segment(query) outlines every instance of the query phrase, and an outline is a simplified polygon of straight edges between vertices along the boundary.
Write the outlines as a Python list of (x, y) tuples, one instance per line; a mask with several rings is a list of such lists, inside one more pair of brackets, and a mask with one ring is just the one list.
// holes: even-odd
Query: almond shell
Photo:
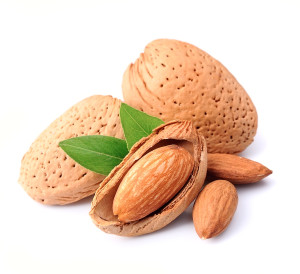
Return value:
[[(119, 165), (112, 170), (112, 171), (101, 184), (95, 194), (92, 204), (90, 215), (95, 225), (105, 232), (123, 236), (137, 236), (153, 232), (162, 228), (171, 222), (176, 218), (189, 206), (199, 193), (206, 177), (207, 165), (207, 151), (205, 139), (201, 134), (200, 135), (190, 121), (171, 121), (156, 128), (153, 133), (137, 142), (131, 149), (129, 153)], [(137, 221), (127, 223), (123, 223), (118, 220), (117, 216), (113, 215), (112, 207), (114, 196), (123, 177), (130, 168), (144, 155), (155, 148), (171, 144), (176, 144), (181, 146), (188, 150), (194, 158), (194, 166), (190, 177), (182, 189), (169, 202), (153, 213), (144, 218)]]
[(179, 119), (192, 121), (199, 132), (203, 134), (206, 140), (209, 153), (237, 153), (242, 151), (253, 141), (257, 128), (257, 114), (255, 106), (246, 91), (226, 67), (207, 53), (195, 46), (185, 42), (169, 39), (159, 39), (153, 41), (146, 46), (144, 51), (134, 63), (130, 64), (124, 73), (122, 86), (124, 101), (131, 106), (161, 119), (166, 122)]
[(106, 176), (98, 174), (88, 170), (78, 164), (65, 153), (59, 146), (59, 142), (69, 138), (86, 135), (105, 135), (120, 138), (124, 138), (123, 132), (119, 116), (120, 100), (109, 96), (95, 95), (85, 99), (74, 105), (47, 127), (33, 143), (22, 159), (19, 182), (31, 198), (41, 203), (53, 205), (62, 205), (75, 202), (83, 198), (94, 194), (100, 183)]

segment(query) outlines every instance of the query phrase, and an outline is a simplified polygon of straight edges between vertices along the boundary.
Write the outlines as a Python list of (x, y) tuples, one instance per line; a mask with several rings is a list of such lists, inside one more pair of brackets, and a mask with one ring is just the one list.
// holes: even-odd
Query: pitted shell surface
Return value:
[(46, 129), (41, 134), (32, 144), (22, 159), (19, 182), (28, 194), (35, 200), (44, 204), (57, 204), (61, 205), (71, 203), (79, 200), (90, 195), (94, 194), (100, 183), (106, 177), (88, 170), (78, 164), (69, 157), (58, 145), (60, 141), (74, 137), (86, 135), (105, 135), (120, 138), (124, 138), (123, 132), (119, 117), (119, 110), (121, 101), (110, 96), (95, 95), (87, 98), (78, 103), (73, 106), (57, 119)]
[(244, 89), (235, 78), (222, 64), (205, 52), (190, 44), (176, 40), (160, 39), (148, 44), (135, 62), (129, 65), (124, 74), (122, 87), (123, 91), (124, 101), (131, 106), (161, 119), (165, 122), (178, 119), (192, 121), (196, 127), (204, 136), (207, 142), (208, 152), (221, 153), (235, 153), (243, 151), (253, 140), (257, 129), (257, 114), (255, 106)]

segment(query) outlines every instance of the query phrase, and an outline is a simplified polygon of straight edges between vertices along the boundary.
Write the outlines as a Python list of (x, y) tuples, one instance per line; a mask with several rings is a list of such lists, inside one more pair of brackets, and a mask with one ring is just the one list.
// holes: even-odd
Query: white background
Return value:
[[(300, 2), (295, 0), (267, 1), (118, 1), (10, 0), (0, 1), (0, 166), (1, 170), (0, 195), (0, 273), (214, 273), (300, 273), (299, 260), (300, 231), (299, 218), (300, 163), (299, 118), (300, 42)], [(199, 239), (194, 230), (190, 208), (169, 226), (153, 234), (134, 238), (125, 238), (106, 234), (95, 227), (88, 214), (92, 197), (69, 206), (43, 206), (32, 200), (17, 183), (21, 158), (35, 138), (56, 118), (75, 103), (93, 94), (109, 94), (122, 98), (121, 88), (122, 76), (128, 64), (136, 59), (146, 44), (157, 38), (173, 38), (191, 43), (206, 51), (225, 65), (245, 88), (256, 105), (259, 117), (259, 128), (254, 142), (242, 155), (263, 163), (275, 172), (259, 184), (238, 187), (239, 203), (236, 215), (227, 230), (217, 238), (204, 241)]]

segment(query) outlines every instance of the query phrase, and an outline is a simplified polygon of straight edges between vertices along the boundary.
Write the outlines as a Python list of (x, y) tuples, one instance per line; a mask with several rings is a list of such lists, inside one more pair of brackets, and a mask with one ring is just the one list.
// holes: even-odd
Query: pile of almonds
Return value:
[(119, 113), (121, 101), (110, 96), (96, 95), (85, 99), (72, 107), (56, 120), (35, 140), (22, 160), (19, 182), (33, 199), (44, 204), (69, 204), (94, 194), (90, 215), (94, 223), (105, 232), (125, 236), (136, 236), (152, 232), (162, 228), (174, 220), (194, 201), (193, 218), (196, 231), (201, 239), (207, 239), (218, 235), (227, 228), (237, 208), (238, 198), (235, 184), (257, 183), (273, 172), (260, 163), (235, 155), (250, 145), (256, 133), (257, 127), (257, 112), (251, 99), (234, 77), (222, 64), (206, 53), (193, 45), (175, 40), (159, 39), (150, 43), (134, 64), (130, 64), (124, 74), (122, 87), (125, 103), (150, 115), (160, 118), (166, 123), (154, 129), (152, 133), (135, 144), (121, 163), (112, 170), (108, 176), (98, 174), (84, 168), (69, 157), (58, 145), (60, 141), (75, 137), (89, 135), (105, 135), (124, 139)]

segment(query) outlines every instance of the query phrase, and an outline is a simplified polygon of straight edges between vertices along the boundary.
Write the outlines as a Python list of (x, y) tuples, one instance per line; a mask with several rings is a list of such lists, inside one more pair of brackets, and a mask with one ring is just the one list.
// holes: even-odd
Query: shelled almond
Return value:
[(197, 198), (193, 210), (193, 219), (195, 228), (197, 233), (201, 239), (206, 239), (214, 237), (222, 233), (228, 226), (232, 219), (237, 207), (238, 201), (238, 197), (237, 192), (235, 188), (229, 181), (223, 180), (216, 180), (206, 185)]
[(232, 183), (237, 184), (242, 184), (255, 183), (272, 174), (272, 171), (263, 165), (259, 163), (243, 157), (237, 155), (225, 154), (220, 154), (217, 153), (213, 154), (208, 154), (208, 174), (209, 174), (217, 178), (228, 180)]

